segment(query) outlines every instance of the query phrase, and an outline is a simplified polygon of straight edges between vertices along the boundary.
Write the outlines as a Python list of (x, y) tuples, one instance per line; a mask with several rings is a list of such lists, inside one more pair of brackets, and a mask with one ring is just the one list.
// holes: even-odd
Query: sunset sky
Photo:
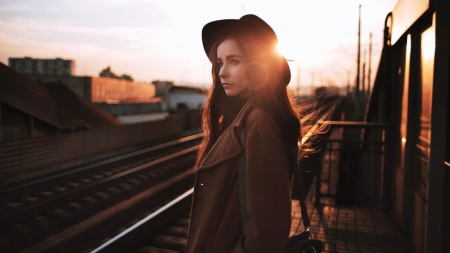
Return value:
[[(207, 1), (193, 0), (79, 0), (75, 1), (63, 0), (0, 0), (0, 61), (8, 65), (8, 57), (56, 58), (73, 59), (76, 65), (76, 75), (98, 76), (99, 72), (109, 65), (117, 75), (128, 74), (138, 81), (149, 82), (156, 79), (173, 81), (177, 84), (208, 86), (210, 82), (210, 64), (202, 48), (201, 33), (203, 25), (217, 19), (239, 19), (242, 15), (251, 13), (259, 16), (269, 23), (278, 35), (280, 51), (288, 58), (294, 60), (290, 63), (292, 75), (291, 85), (296, 85), (298, 80), (302, 86), (325, 84), (347, 85), (348, 75), (354, 84), (356, 69), (356, 55), (358, 16), (358, 6), (362, 4), (361, 58), (366, 49), (368, 58), (369, 32), (373, 33), (372, 73), (375, 74), (382, 43), (382, 32), (386, 15), (394, 8), (397, 0), (278, 0), (274, 1), (254, 0)], [(299, 72), (301, 79), (296, 79)]]

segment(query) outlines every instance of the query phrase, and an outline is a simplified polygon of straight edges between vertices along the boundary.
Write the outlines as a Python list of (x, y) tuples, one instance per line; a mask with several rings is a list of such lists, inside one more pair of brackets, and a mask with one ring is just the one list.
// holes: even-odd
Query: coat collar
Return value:
[(243, 148), (240, 142), (239, 132), (238, 129), (243, 129), (242, 127), (244, 124), (245, 118), (254, 107), (254, 106), (249, 100), (242, 108), (230, 126), (225, 130), (212, 147), (206, 156), (203, 162), (200, 166), (197, 171), (202, 171), (216, 166), (221, 163), (234, 158), (238, 156), (243, 152)]

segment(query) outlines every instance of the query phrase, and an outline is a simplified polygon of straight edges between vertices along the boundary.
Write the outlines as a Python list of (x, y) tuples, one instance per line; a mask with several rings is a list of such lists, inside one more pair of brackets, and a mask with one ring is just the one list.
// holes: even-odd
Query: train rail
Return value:
[[(188, 228), (189, 218), (188, 212), (190, 208), (191, 198), (193, 191), (193, 187), (162, 207), (134, 224), (114, 237), (92, 250), (93, 253), (116, 252), (156, 253), (172, 253), (183, 252)], [(302, 140), (301, 144), (305, 144), (308, 140), (319, 127), (318, 120), (323, 126), (323, 121), (327, 119), (332, 113), (336, 105), (340, 103), (340, 98), (325, 100), (315, 113), (302, 118), (302, 123), (313, 122), (308, 132)], [(316, 105), (312, 104), (303, 105), (303, 109), (312, 110)]]
[(173, 198), (173, 194), (179, 194), (192, 185), (193, 175), (191, 168), (195, 160), (195, 154), (202, 133), (141, 150), (93, 164), (50, 176), (39, 180), (1, 190), (0, 195), (2, 199), (0, 210), (0, 246), (3, 252), (32, 252), (53, 251), (80, 252), (105, 238), (98, 238), (95, 234), (106, 236), (110, 234), (115, 235), (125, 224), (134, 222), (127, 217), (139, 217), (163, 203)]

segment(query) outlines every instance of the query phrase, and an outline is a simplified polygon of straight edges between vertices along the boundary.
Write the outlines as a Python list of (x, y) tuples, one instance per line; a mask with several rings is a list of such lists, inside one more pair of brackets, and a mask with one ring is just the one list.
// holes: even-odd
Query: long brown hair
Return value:
[[(204, 137), (200, 147), (196, 163), (197, 169), (205, 157), (224, 130), (229, 126), (237, 115), (244, 104), (249, 100), (257, 107), (266, 111), (272, 115), (278, 124), (282, 134), (284, 146), (288, 148), (287, 160), (293, 165), (298, 154), (298, 142), (301, 137), (299, 115), (294, 106), (292, 96), (286, 86), (280, 78), (281, 74), (280, 61), (285, 60), (275, 50), (275, 46), (243, 34), (237, 33), (225, 36), (214, 44), (210, 52), (209, 57), (212, 64), (212, 76), (213, 84), (208, 93), (204, 109), (202, 115), (202, 128), (204, 132)], [(243, 53), (246, 64), (247, 80), (250, 94), (245, 100), (240, 96), (228, 97), (225, 92), (219, 76), (219, 70), (217, 64), (217, 46), (226, 39), (234, 39), (237, 43)]]

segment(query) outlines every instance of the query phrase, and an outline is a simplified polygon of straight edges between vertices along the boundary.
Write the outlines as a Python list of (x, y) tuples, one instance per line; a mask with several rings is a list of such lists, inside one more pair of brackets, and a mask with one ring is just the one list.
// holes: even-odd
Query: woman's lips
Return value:
[(228, 88), (232, 86), (232, 84), (230, 83), (225, 83), (227, 82), (223, 83), (222, 84), (224, 88)]

